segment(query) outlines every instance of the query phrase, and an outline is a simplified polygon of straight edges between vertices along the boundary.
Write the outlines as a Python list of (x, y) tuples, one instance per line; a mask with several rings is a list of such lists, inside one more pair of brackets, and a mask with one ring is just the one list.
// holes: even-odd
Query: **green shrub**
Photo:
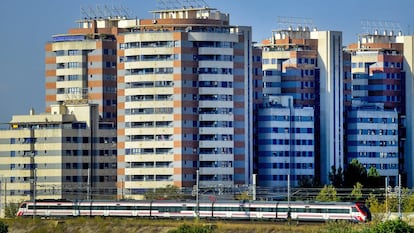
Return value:
[(358, 233), (358, 231), (354, 229), (353, 228), (355, 224), (352, 224), (348, 222), (344, 221), (328, 221), (323, 229), (324, 230), (318, 231), (321, 233)]
[(7, 233), (8, 231), (8, 225), (2, 222), (0, 222), (0, 233)]
[(18, 211), (19, 205), (18, 203), (8, 203), (5, 208), (5, 217), (8, 218), (15, 218)]
[(414, 229), (405, 222), (400, 220), (393, 220), (391, 221), (381, 222), (373, 228), (368, 231), (364, 231), (364, 233), (414, 233)]

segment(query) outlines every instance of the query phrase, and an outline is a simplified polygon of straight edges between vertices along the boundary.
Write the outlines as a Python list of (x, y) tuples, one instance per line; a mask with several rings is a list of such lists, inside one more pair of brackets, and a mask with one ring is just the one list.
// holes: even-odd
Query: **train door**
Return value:
[(139, 210), (138, 206), (134, 204), (135, 205), (131, 206), (132, 214), (133, 217), (137, 217), (138, 215), (138, 210)]
[(50, 212), (52, 211), (49, 209), (54, 207), (52, 206), (47, 206), (49, 207), (45, 208), (45, 215), (46, 217), (50, 217)]
[(72, 204), (73, 208), (72, 212), (74, 217), (80, 216), (80, 203), (76, 201), (74, 201), (73, 206)]
[(108, 217), (110, 213), (110, 206), (109, 205), (105, 205), (104, 207), (103, 205), (103, 216)]

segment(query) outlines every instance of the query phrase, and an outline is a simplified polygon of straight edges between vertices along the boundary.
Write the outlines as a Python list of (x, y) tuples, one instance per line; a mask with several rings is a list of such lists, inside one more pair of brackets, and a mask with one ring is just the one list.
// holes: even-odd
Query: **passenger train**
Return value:
[(365, 222), (371, 220), (371, 214), (369, 210), (363, 203), (343, 202), (296, 202), (256, 201), (225, 201), (207, 202), (203, 201), (197, 202), (193, 200), (179, 201), (98, 201), (94, 200), (82, 201), (52, 200), (37, 200), (36, 202), (28, 201), (22, 203), (18, 209), (17, 216), (31, 216), (55, 218), (60, 217), (95, 216), (116, 217), (137, 217), (160, 218), (172, 218), (176, 219), (187, 218), (195, 218), (249, 220), (278, 220), (315, 221), (342, 220), (354, 222)]

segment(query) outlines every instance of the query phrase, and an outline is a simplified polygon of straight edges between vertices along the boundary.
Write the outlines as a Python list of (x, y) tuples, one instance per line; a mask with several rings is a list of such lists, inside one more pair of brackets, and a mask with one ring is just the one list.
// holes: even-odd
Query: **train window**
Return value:
[(22, 208), (26, 208), (27, 204), (25, 203), (24, 203), (19, 207)]
[[(199, 210), (202, 211), (211, 211), (211, 207), (199, 207)], [(192, 211), (194, 209), (190, 208), (192, 209), (188, 209)]]
[[(288, 208), (277, 208), (278, 213), (279, 212), (287, 212), (288, 210)], [(275, 212), (276, 212), (276, 211), (272, 211)]]
[(356, 207), (352, 207), (352, 212), (358, 212), (357, 208)]
[(314, 213), (323, 213), (322, 209), (318, 208), (313, 208), (309, 210), (311, 211), (309, 212)]
[(135, 206), (135, 209), (138, 210), (149, 210), (149, 207), (145, 206)]
[(182, 207), (171, 207), (170, 210), (170, 212), (181, 212), (182, 211)]
[(159, 207), (159, 212), (179, 212), (181, 211), (181, 207)]
[(163, 207), (158, 207), (158, 211), (161, 212), (169, 212), (168, 209), (169, 208)]
[(293, 207), (292, 212), (306, 212), (305, 209), (306, 208), (294, 208)]
[(32, 210), (35, 209), (39, 210), (44, 209), (48, 209), (48, 206), (46, 205), (37, 205), (36, 203), (36, 206), (32, 205), (28, 205), (28, 209)]
[(106, 210), (109, 208), (106, 206), (94, 206), (93, 209), (96, 210)]
[(214, 210), (217, 211), (244, 211), (243, 208), (235, 207), (214, 207)]
[(192, 211), (193, 209), (193, 207), (187, 206), (182, 206), (181, 210), (186, 211)]
[(93, 207), (89, 206), (79, 206), (79, 210), (91, 210), (91, 208), (95, 210), (105, 210), (101, 207), (103, 206), (91, 206)]
[(109, 206), (109, 210), (132, 210), (133, 207), (131, 206)]
[(224, 207), (215, 207), (214, 210), (217, 211), (226, 211), (226, 208)]
[(62, 209), (66, 209), (70, 208), (70, 206), (66, 206), (58, 205), (57, 206), (53, 206), (53, 208), (51, 205), (50, 209), (57, 209), (61, 210)]
[(328, 209), (327, 212), (330, 213), (349, 213), (349, 209)]

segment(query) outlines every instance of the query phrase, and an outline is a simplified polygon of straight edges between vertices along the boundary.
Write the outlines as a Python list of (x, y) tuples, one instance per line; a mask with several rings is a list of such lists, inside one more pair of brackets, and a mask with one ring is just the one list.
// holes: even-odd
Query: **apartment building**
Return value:
[(173, 185), (190, 189), (197, 183), (197, 170), (200, 187), (232, 187), (236, 185), (249, 183), (252, 166), (252, 152), (247, 142), (251, 142), (252, 116), (251, 104), (252, 93), (248, 91), (252, 83), (252, 62), (251, 27), (230, 26), (229, 16), (211, 8), (204, 7), (152, 11), (154, 19), (140, 20), (139, 24), (118, 35), (119, 50), (118, 81), (118, 179), (128, 196), (138, 198), (147, 190)]
[(80, 27), (78, 28), (69, 30), (67, 34), (61, 34), (52, 36), (52, 41), (48, 42), (45, 47), (46, 59), (45, 57), (46, 69), (45, 75), (46, 79), (45, 86), (46, 112), (50, 112), (52, 105), (65, 103), (70, 101), (74, 103), (81, 102), (85, 102), (98, 104), (100, 118), (105, 121), (111, 121), (116, 123), (117, 103), (117, 95), (116, 91), (117, 83), (117, 44), (115, 36), (118, 30), (117, 25), (119, 19), (107, 20), (79, 20)]
[(13, 116), (12, 120), (0, 130), (0, 158), (1, 194), (5, 196), (1, 203), (4, 210), (4, 203), (15, 203), (31, 199), (85, 199), (98, 198), (103, 199), (116, 198), (116, 128), (112, 122), (105, 123), (98, 121), (99, 117), (98, 106), (93, 104), (78, 104), (74, 105), (50, 105), (51, 114), (35, 114), (33, 109), (29, 115), (19, 115)]
[(294, 108), (292, 104), (293, 100), (292, 96), (269, 96), (264, 102), (259, 110), (258, 117), (258, 141), (259, 145), (258, 150), (258, 184), (262, 187), (281, 187), (286, 188), (290, 179), (290, 186), (298, 186), (312, 183), (315, 175), (315, 150), (314, 146), (315, 142), (314, 131), (314, 109), (311, 107), (298, 107)]
[[(171, 185), (190, 190), (198, 183), (202, 188), (231, 187), (253, 183), (250, 175), (261, 172), (260, 167), (267, 163), (263, 154), (270, 143), (260, 144), (258, 129), (267, 124), (260, 121), (261, 114), (270, 115), (290, 109), (312, 117), (314, 130), (310, 133), (313, 149), (307, 148), (308, 160), (314, 163), (313, 167), (306, 165), (306, 178), (312, 176), (324, 183), (329, 183), (329, 172), (332, 166), (344, 168), (349, 159), (358, 156), (359, 149), (343, 143), (351, 143), (357, 135), (346, 132), (359, 132), (360, 125), (347, 125), (346, 121), (364, 113), (352, 112), (374, 105), (380, 119), (389, 112), (398, 113), (399, 171), (407, 170), (407, 181), (413, 180), (411, 156), (407, 156), (413, 149), (410, 99), (412, 92), (411, 81), (413, 62), (412, 36), (372, 34), (361, 36), (359, 42), (342, 51), (342, 32), (310, 30), (307, 26), (274, 30), (270, 39), (264, 41), (260, 46), (252, 48), (252, 28), (245, 26), (231, 26), (229, 15), (209, 7), (184, 7), (152, 10), (152, 17), (145, 19), (131, 18), (113, 15), (80, 19), (78, 28), (70, 29), (67, 33), (54, 35), (46, 47), (46, 111), (52, 114), (52, 106), (93, 103), (98, 106), (98, 119), (116, 124), (117, 184), (118, 198), (141, 198), (144, 193), (150, 190)], [(269, 99), (290, 95), (292, 99), (290, 107), (269, 104)], [(297, 166), (290, 163), (289, 168)]]
[(252, 54), (251, 27), (230, 26), (229, 15), (208, 7), (184, 7), (177, 9), (168, 9), (152, 11), (153, 17), (149, 19), (131, 19), (124, 17), (109, 17), (87, 18), (79, 21), (79, 29), (70, 29), (67, 34), (53, 36), (53, 41), (46, 45), (46, 96), (48, 109), (53, 103), (97, 103), (99, 107), (99, 117), (104, 120), (114, 121), (115, 117), (117, 126), (118, 194), (126, 195), (130, 198), (142, 198), (142, 194), (150, 190), (171, 185), (192, 190), (198, 179), (200, 187), (230, 187), (247, 184), (251, 181), (253, 166), (252, 134), (253, 124), (252, 100), (253, 94), (250, 88), (253, 82), (253, 70), (256, 69), (256, 75), (260, 75), (257, 61), (253, 66)]
[(292, 107), (310, 107), (314, 110), (315, 164), (315, 174), (317, 179), (324, 183), (329, 183), (329, 172), (332, 166), (338, 168), (343, 166), (344, 159), (343, 154), (343, 90), (342, 84), (343, 74), (342, 32), (311, 30), (307, 27), (297, 27), (296, 29), (290, 28), (273, 31), (272, 36), (262, 43), (263, 55), (263, 96), (269, 96), (288, 95), (293, 97)]
[(388, 177), (391, 184), (398, 184), (399, 164), (399, 148), (398, 144), (399, 140), (398, 133), (399, 128), (398, 121), (398, 112), (395, 110), (388, 110), (380, 109), (375, 106), (365, 106), (349, 111), (347, 115), (347, 163), (350, 163), (353, 159), (357, 159), (366, 169), (375, 168), (381, 176)]
[(412, 157), (414, 153), (414, 147), (413, 149), (414, 141), (414, 123), (413, 125), (414, 119), (414, 107), (413, 99), (414, 93), (414, 81), (413, 83), (414, 75), (414, 35), (402, 35), (396, 37), (396, 42), (403, 44), (403, 56), (404, 54), (403, 64), (402, 64), (405, 76), (405, 80), (403, 88), (405, 93), (405, 104), (404, 106), (406, 115), (402, 122), (406, 129), (405, 134), (402, 134), (401, 139), (406, 139), (399, 143), (404, 146), (404, 158), (403, 169), (407, 175), (407, 187), (413, 187), (414, 183), (414, 170), (412, 169), (414, 166), (414, 161)]
[[(351, 105), (346, 108), (350, 111), (346, 111), (348, 133), (347, 138), (347, 163), (356, 157), (368, 169), (373, 166), (381, 175), (395, 182), (401, 173), (405, 184), (407, 180), (406, 170), (412, 170), (404, 166), (405, 160), (410, 158), (405, 150), (406, 132), (411, 131), (406, 125), (406, 110), (408, 106), (406, 102), (412, 98), (407, 98), (406, 91), (411, 92), (410, 88), (404, 86), (407, 80), (406, 74), (410, 73), (405, 71), (404, 62), (405, 58), (404, 43), (397, 42), (397, 38), (402, 37), (401, 31), (397, 35), (392, 32), (380, 32), (376, 29), (374, 32), (360, 35), (357, 43), (349, 45), (346, 51), (350, 54), (351, 68)], [(366, 140), (366, 136), (372, 139)]]

